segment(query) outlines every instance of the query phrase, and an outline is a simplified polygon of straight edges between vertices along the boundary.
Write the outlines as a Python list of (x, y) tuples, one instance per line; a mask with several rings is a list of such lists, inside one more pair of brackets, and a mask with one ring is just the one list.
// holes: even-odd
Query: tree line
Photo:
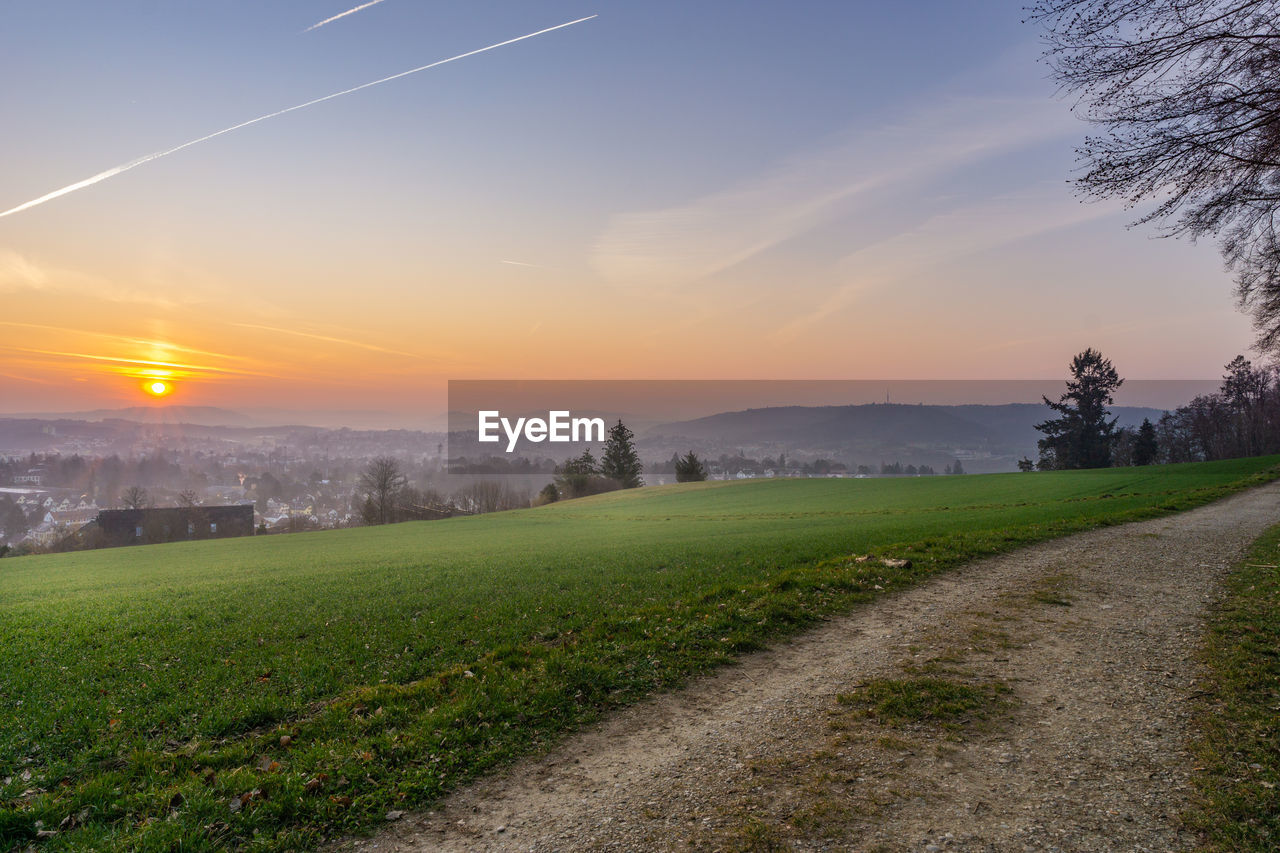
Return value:
[(1226, 366), (1227, 372), (1218, 392), (1196, 397), (1188, 404), (1162, 416), (1155, 428), (1155, 437), (1159, 447), (1159, 462), (1203, 461), (1280, 453), (1280, 370), (1256, 367), (1240, 355)]
[(1229, 362), (1219, 391), (1196, 397), (1186, 405), (1164, 413), (1156, 425), (1146, 418), (1138, 428), (1118, 428), (1108, 409), (1123, 381), (1110, 361), (1091, 347), (1073, 358), (1066, 392), (1056, 401), (1042, 398), (1055, 415), (1034, 427), (1045, 435), (1038, 442), (1039, 460), (1022, 459), (1018, 466), (1023, 470), (1054, 470), (1215, 460), (1280, 453), (1280, 369), (1257, 367), (1240, 355)]
[(412, 488), (398, 461), (392, 457), (378, 457), (368, 463), (359, 480), (359, 491), (365, 494), (360, 515), (365, 524), (375, 525), (414, 520), (426, 520), (515, 509), (620, 489), (633, 488), (643, 485), (642, 467), (631, 430), (619, 419), (610, 430), (599, 460), (587, 448), (580, 456), (569, 459), (554, 469), (554, 478), (532, 501), (528, 492), (500, 482), (481, 480), (456, 491), (447, 498), (434, 490)]
[(601, 457), (598, 462), (588, 447), (580, 456), (568, 460), (556, 469), (555, 480), (541, 491), (538, 502), (543, 503), (586, 496), (621, 489), (635, 488), (643, 485), (643, 467), (635, 447), (633, 432), (619, 419), (609, 432)]
[[(770, 456), (760, 460), (745, 456), (741, 450), (734, 456), (722, 454), (715, 460), (699, 458), (692, 450), (683, 455), (674, 454), (670, 460), (651, 464), (650, 473), (662, 475), (674, 474), (677, 482), (701, 481), (715, 475), (732, 477), (737, 471), (752, 475), (822, 477), (836, 475), (844, 476), (851, 472), (861, 476), (933, 476), (939, 473), (933, 466), (926, 464), (903, 463), (899, 460), (880, 463), (876, 466), (863, 464), (843, 463), (824, 458), (802, 463), (788, 462), (784, 453), (776, 459)], [(962, 462), (958, 459), (945, 466), (944, 474), (965, 474)]]
[(359, 504), (359, 518), (366, 525), (377, 525), (416, 520), (433, 520), (460, 515), (472, 515), (526, 507), (531, 504), (528, 490), (514, 488), (508, 484), (489, 480), (480, 480), (456, 490), (448, 497), (432, 487), (418, 488), (412, 486), (399, 461), (393, 457), (381, 456), (369, 461), (359, 478), (357, 496), (363, 494), (363, 502)]

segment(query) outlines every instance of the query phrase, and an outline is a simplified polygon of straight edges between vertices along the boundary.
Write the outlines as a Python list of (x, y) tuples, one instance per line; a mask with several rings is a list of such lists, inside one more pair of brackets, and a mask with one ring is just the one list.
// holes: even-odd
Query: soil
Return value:
[[(376, 836), (335, 843), (333, 851), (800, 850), (935, 851), (1169, 851), (1190, 848), (1197, 841), (1178, 821), (1193, 794), (1190, 713), (1199, 689), (1197, 655), (1205, 613), (1221, 595), (1221, 580), (1254, 539), (1280, 520), (1279, 482), (1176, 516), (1087, 532), (968, 565), (906, 591), (881, 599), (679, 690), (626, 709), (597, 726), (568, 737), (546, 755), (519, 762), (450, 796), (428, 812), (405, 814)], [(962, 685), (981, 700), (976, 707), (898, 717), (875, 704), (886, 685), (939, 683)]]

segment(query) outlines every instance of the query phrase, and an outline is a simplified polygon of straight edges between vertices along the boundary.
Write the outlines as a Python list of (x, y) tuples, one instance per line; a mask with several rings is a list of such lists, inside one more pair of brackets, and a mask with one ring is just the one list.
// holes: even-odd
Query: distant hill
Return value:
[[(791, 406), (728, 412), (692, 420), (659, 425), (646, 431), (642, 443), (653, 451), (685, 445), (713, 456), (742, 449), (760, 453), (823, 453), (862, 464), (895, 461), (935, 464), (954, 458), (973, 459), (977, 464), (965, 463), (972, 470), (1012, 470), (1020, 456), (1036, 457), (1036, 441), (1042, 436), (1033, 427), (1052, 413), (1043, 404), (967, 405), (951, 406), (884, 404), (815, 407)], [(1144, 417), (1157, 420), (1163, 412), (1152, 408), (1112, 407), (1122, 426), (1138, 426)]]
[(167, 406), (141, 406), (74, 412), (17, 414), (3, 417), (14, 419), (28, 419), (82, 421), (126, 420), (141, 423), (189, 424), (207, 426), (254, 426), (259, 425), (254, 419), (241, 413), (216, 407), (171, 405)]
[[(1035, 431), (1034, 425), (1043, 422), (1053, 413), (1043, 404), (1009, 404), (1005, 405), (967, 405), (928, 407), (940, 409), (982, 426), (993, 437), (1013, 442), (1030, 440), (1032, 448), (1042, 434)], [(1145, 417), (1156, 423), (1164, 412), (1160, 408), (1113, 406), (1110, 410), (1112, 416), (1118, 418), (1118, 426), (1137, 428)]]
[(715, 438), (731, 443), (753, 444), (786, 441), (800, 445), (831, 446), (867, 439), (890, 439), (911, 444), (953, 444), (957, 442), (975, 443), (985, 440), (988, 432), (981, 425), (947, 411), (943, 407), (873, 404), (853, 406), (806, 407), (799, 406), (777, 407), (722, 413), (694, 420), (664, 425), (650, 430), (649, 434), (677, 435), (694, 438)]

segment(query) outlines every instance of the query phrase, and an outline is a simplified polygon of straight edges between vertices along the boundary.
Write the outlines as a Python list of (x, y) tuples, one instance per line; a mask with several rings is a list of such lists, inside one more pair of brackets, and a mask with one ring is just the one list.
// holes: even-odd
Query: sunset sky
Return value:
[[(1037, 31), (1021, 21), (1023, 2), (688, 2), (597, 0), (384, 0), (328, 22), (361, 2), (202, 2), (43, 0), (0, 7), (0, 163), (0, 260), (0, 412), (65, 411), (139, 404), (144, 378), (172, 381), (168, 402), (240, 409), (385, 411), (402, 417), (441, 409), (447, 379), (517, 378), (882, 379), (1022, 379), (1062, 377), (1072, 355), (1092, 345), (1129, 378), (1212, 378), (1253, 340), (1213, 245), (1159, 239), (1119, 205), (1083, 204), (1071, 193), (1075, 146), (1088, 130), (1048, 79)], [(15, 212), (52, 192), (265, 115), (592, 14), (598, 17), (259, 121)]]

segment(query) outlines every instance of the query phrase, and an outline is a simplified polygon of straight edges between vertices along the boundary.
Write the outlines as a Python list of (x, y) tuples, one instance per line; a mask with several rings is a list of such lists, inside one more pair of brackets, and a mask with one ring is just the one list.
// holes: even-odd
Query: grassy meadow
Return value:
[[(1227, 462), (1093, 471), (906, 479), (746, 481), (648, 488), (496, 515), (331, 532), (184, 543), (0, 560), (0, 849), (35, 844), (40, 850), (291, 850), (380, 824), (388, 811), (424, 806), (456, 784), (515, 755), (542, 748), (562, 733), (608, 709), (677, 683), (817, 619), (961, 562), (1063, 533), (1188, 508), (1275, 476), (1278, 457)], [(907, 569), (851, 559), (865, 553), (911, 559)]]
[(1201, 658), (1205, 669), (1203, 697), (1196, 714), (1198, 736), (1192, 748), (1200, 773), (1196, 778), (1200, 800), (1186, 817), (1187, 823), (1201, 834), (1204, 849), (1217, 853), (1274, 852), (1280, 844), (1280, 681), (1280, 525), (1261, 538), (1228, 579), (1225, 597), (1208, 620), (1207, 642)]

